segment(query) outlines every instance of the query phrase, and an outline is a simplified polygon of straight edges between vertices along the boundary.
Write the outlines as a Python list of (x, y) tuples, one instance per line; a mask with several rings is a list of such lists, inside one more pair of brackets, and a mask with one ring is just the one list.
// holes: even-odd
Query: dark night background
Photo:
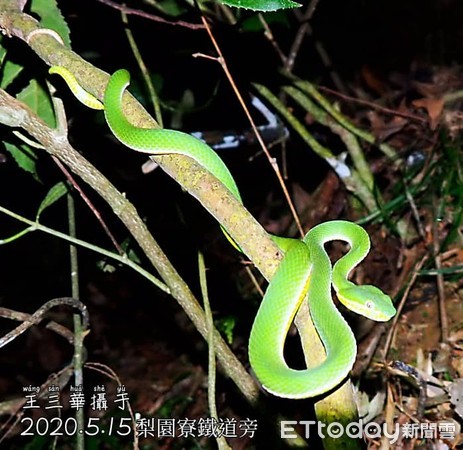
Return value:
[[(433, 84), (434, 74), (453, 70), (458, 73), (463, 57), (463, 2), (447, 0), (427, 1), (347, 1), (321, 0), (310, 22), (314, 34), (305, 37), (297, 57), (293, 74), (334, 90), (329, 71), (314, 48), (317, 42), (322, 45), (349, 94), (396, 109), (419, 96), (414, 88), (416, 82)], [(135, 409), (151, 415), (207, 416), (207, 347), (175, 302), (128, 268), (117, 266), (113, 274), (101, 270), (101, 256), (79, 249), (81, 300), (88, 305), (93, 330), (85, 341), (91, 360), (109, 365), (128, 387)], [(212, 307), (217, 321), (233, 315), (237, 320), (232, 348), (248, 368), (246, 349), (248, 332), (260, 299), (245, 276), (240, 257), (224, 239), (215, 221), (173, 181), (159, 170), (144, 176), (139, 168), (146, 158), (123, 149), (110, 135), (101, 115), (83, 108), (71, 95), (59, 78), (51, 80), (65, 101), (71, 143), (118, 187), (134, 204), (159, 243), (196, 295), (200, 294), (196, 263), (198, 246), (205, 252)], [(183, 115), (181, 126), (184, 131), (244, 129), (249, 126), (219, 64), (206, 58), (192, 58), (194, 53), (215, 54), (206, 32), (161, 24), (130, 15), (129, 24), (164, 105), (175, 108), (186, 90), (192, 91), (195, 103), (192, 113)], [(0, 248), (0, 306), (30, 313), (51, 298), (70, 295), (69, 259), (67, 243), (37, 231)], [(73, 50), (107, 73), (126, 67), (133, 75), (132, 90), (149, 109), (139, 71), (125, 35), (119, 12), (95, 0), (59, 2), (70, 29)], [(275, 91), (287, 81), (281, 73), (281, 61), (264, 35), (254, 12), (239, 12), (237, 25), (226, 24), (219, 14), (210, 13), (212, 29), (240, 91), (247, 98), (255, 81)], [(60, 338), (38, 326), (0, 351), (0, 400), (21, 396), (22, 385), (40, 385), (50, 374), (63, 368), (72, 357), (72, 349)], [(220, 153), (237, 180), (247, 208), (262, 222), (278, 222), (288, 211), (275, 177), (264, 155), (254, 157), (259, 149), (252, 145)], [(37, 152), (39, 182), (18, 168), (5, 149), (0, 148), (0, 205), (32, 220), (41, 201), (52, 185), (64, 177), (45, 152)], [(301, 189), (307, 196), (318, 195), (330, 178), (330, 169), (292, 132), (286, 148), (289, 189)], [(241, 418), (261, 416), (244, 402), (233, 383), (218, 376), (218, 413)], [(78, 237), (112, 250), (108, 239), (87, 207), (75, 194)], [(300, 25), (292, 11), (266, 15), (276, 41), (286, 54)], [(47, 69), (24, 43), (3, 38), (12, 55), (23, 62), (29, 77), (46, 76)], [(113, 217), (112, 212), (86, 185), (81, 184), (120, 243), (129, 238), (126, 229)], [(412, 130), (395, 142), (399, 155), (405, 155), (417, 141), (423, 148), (435, 131)], [(41, 221), (52, 228), (67, 231), (66, 206), (64, 199), (45, 212)], [(322, 143), (336, 152), (340, 145), (338, 139), (295, 110)], [(386, 195), (395, 179), (373, 148), (370, 155)], [(268, 403), (288, 415), (305, 418), (309, 407), (271, 398)], [(366, 108), (352, 103), (340, 103), (351, 120), (368, 129)], [(332, 195), (333, 210), (345, 217), (350, 211), (345, 190), (337, 184)], [(235, 448), (269, 448), (276, 440), (262, 431), (254, 440), (237, 443)], [(0, 240), (23, 229), (20, 223), (0, 215)], [(85, 375), (88, 385), (109, 382), (103, 375), (88, 370)], [(154, 448), (214, 448), (211, 441), (202, 447), (170, 442)], [(188, 5), (181, 19), (199, 24), (199, 14)], [(71, 316), (65, 307), (52, 316), (70, 325)], [(130, 244), (147, 270), (151, 267), (134, 243)], [(2, 334), (12, 329), (12, 323), (4, 318), (0, 322)], [(173, 114), (164, 107), (165, 126), (169, 128)], [(159, 14), (137, 1), (127, 5)], [(281, 149), (277, 145), (271, 152), (281, 161)], [(105, 443), (97, 448), (126, 448), (113, 444)], [(21, 441), (11, 440), (12, 448), (21, 448)], [(180, 379), (188, 380), (184, 389), (177, 387)], [(0, 128), (0, 138), (5, 140), (8, 130)], [(164, 409), (156, 402), (164, 395)], [(461, 87), (456, 82), (449, 90)], [(259, 123), (259, 114), (252, 111)]]

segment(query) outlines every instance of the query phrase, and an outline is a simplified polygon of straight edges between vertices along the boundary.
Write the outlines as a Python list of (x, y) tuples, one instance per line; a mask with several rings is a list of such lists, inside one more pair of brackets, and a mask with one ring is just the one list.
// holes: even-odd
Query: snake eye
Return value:
[(369, 309), (373, 309), (374, 305), (373, 301), (369, 300), (365, 303), (366, 308)]

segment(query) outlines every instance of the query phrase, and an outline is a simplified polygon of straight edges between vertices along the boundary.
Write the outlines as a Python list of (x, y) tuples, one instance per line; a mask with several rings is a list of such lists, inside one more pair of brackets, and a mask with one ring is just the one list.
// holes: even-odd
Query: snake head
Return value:
[(352, 286), (344, 288), (338, 291), (337, 295), (340, 301), (349, 309), (372, 320), (381, 321), (381, 322), (390, 320), (396, 313), (396, 309), (393, 305), (391, 298), (376, 287), (371, 285), (352, 285)]

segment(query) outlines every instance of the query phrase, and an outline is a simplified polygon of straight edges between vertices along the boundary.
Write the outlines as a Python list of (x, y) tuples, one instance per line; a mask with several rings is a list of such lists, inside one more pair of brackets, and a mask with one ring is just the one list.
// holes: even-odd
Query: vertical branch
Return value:
[[(73, 314), (74, 334), (75, 334), (74, 347), (73, 367), (74, 373), (75, 386), (83, 386), (83, 355), (84, 349), (83, 345), (84, 331), (80, 315), (78, 314)], [(71, 284), (71, 296), (76, 299), (80, 299), (79, 284), (78, 255), (76, 245), (70, 244), (69, 248), (70, 252)], [(70, 236), (76, 238), (76, 233), (75, 206), (72, 195), (69, 191), (67, 197), (68, 223)], [(84, 408), (76, 408), (76, 418), (79, 429), (85, 429)], [(76, 433), (76, 450), (84, 450), (85, 447), (84, 434)]]
[[(218, 415), (216, 403), (216, 358), (214, 346), (214, 322), (209, 300), (206, 275), (206, 269), (202, 252), (198, 250), (198, 260), (199, 276), (206, 320), (207, 330), (208, 354), (208, 404), (211, 418), (218, 422)], [(224, 436), (217, 436), (216, 439), (219, 450), (231, 450)]]
[(436, 268), (436, 278), (438, 298), (438, 306), (440, 323), (441, 333), (441, 342), (447, 345), (449, 336), (448, 327), (448, 320), (445, 305), (445, 297), (443, 276), (441, 272), (442, 264), (441, 260), (438, 223), (437, 217), (438, 217), (437, 199), (433, 198), (434, 208), (434, 213), (432, 216), (432, 244), (435, 268)]
[(137, 44), (134, 38), (131, 30), (128, 26), (128, 22), (127, 13), (121, 10), (121, 14), (123, 22), (126, 25), (125, 30), (126, 35), (135, 58), (139, 67), (149, 93), (151, 100), (153, 104), (155, 114), (155, 118), (161, 128), (163, 127), (163, 123), (159, 97), (154, 87), (150, 76), (147, 68)]
[(298, 53), (303, 41), (304, 36), (308, 31), (310, 26), (309, 22), (313, 15), (318, 4), (319, 0), (311, 0), (304, 14), (300, 17), (301, 25), (298, 30), (295, 38), (291, 46), (288, 57), (287, 57), (285, 62), (284, 69), (288, 72), (292, 72), (295, 62)]

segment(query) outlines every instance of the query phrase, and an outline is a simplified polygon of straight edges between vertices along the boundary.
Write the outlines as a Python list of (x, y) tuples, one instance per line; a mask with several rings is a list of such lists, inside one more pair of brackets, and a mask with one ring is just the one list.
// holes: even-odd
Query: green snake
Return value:
[[(252, 369), (266, 391), (277, 396), (296, 399), (318, 396), (334, 388), (347, 377), (355, 361), (357, 349), (355, 337), (349, 326), (334, 304), (331, 295), (331, 286), (333, 286), (339, 300), (349, 309), (376, 321), (387, 321), (396, 314), (390, 297), (372, 285), (357, 286), (348, 280), (349, 274), (369, 252), (370, 240), (365, 230), (352, 222), (338, 220), (323, 223), (310, 230), (302, 240), (276, 237), (272, 238), (284, 254), (283, 258), (267, 289), (252, 327), (249, 343), (249, 358)], [(229, 170), (217, 154), (205, 143), (188, 134), (174, 130), (138, 128), (129, 123), (122, 111), (122, 96), (130, 81), (130, 74), (125, 70), (118, 70), (110, 78), (105, 90), (103, 104), (80, 87), (72, 73), (61, 67), (53, 66), (49, 71), (61, 75), (79, 100), (87, 106), (104, 110), (106, 120), (112, 132), (118, 140), (131, 149), (152, 155), (177, 154), (190, 157), (214, 176), (242, 203), (238, 188)], [(301, 303), (306, 299), (309, 303), (312, 320), (326, 351), (326, 357), (320, 365), (309, 369), (297, 370), (288, 367), (283, 353), (286, 336)], [(350, 245), (350, 251), (336, 262), (333, 268), (324, 247), (325, 242), (341, 239)], [(227, 238), (239, 250), (239, 247), (224, 229)]]

